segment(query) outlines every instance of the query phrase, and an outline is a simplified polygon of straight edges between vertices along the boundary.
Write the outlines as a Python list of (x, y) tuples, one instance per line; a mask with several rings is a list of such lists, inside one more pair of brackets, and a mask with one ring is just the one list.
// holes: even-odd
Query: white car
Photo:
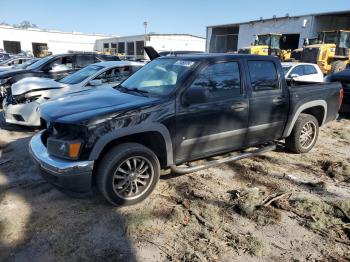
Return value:
[(324, 82), (323, 78), (324, 78), (323, 74), (318, 65), (310, 63), (285, 62), (282, 62), (282, 67), (285, 73), (285, 78), (288, 79), (292, 79), (297, 81), (312, 82)]
[(47, 78), (31, 77), (22, 79), (11, 86), (11, 91), (3, 101), (3, 112), (6, 123), (37, 127), (41, 125), (40, 116), (37, 109), (39, 105), (53, 98), (57, 98), (63, 95), (99, 87), (108, 87), (117, 85), (139, 69), (145, 64), (140, 62), (120, 61), (109, 61), (92, 64), (60, 80), (55, 80)]

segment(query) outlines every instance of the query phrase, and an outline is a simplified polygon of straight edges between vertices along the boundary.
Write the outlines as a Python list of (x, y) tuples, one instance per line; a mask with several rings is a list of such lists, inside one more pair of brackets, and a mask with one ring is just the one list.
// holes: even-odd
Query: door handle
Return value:
[(231, 107), (232, 110), (237, 111), (241, 111), (245, 110), (248, 106), (247, 103), (243, 102), (240, 102), (233, 104)]
[(285, 99), (282, 97), (277, 97), (275, 98), (271, 101), (275, 104), (280, 104), (284, 103)]

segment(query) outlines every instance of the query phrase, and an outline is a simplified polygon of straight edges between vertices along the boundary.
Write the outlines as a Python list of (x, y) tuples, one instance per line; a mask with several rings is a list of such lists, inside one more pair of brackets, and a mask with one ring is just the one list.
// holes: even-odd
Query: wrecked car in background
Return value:
[(15, 83), (11, 86), (11, 90), (3, 101), (3, 111), (6, 124), (7, 123), (37, 127), (41, 125), (39, 112), (37, 110), (40, 104), (46, 102), (50, 99), (59, 97), (65, 94), (87, 90), (98, 87), (103, 87), (115, 85), (121, 82), (142, 67), (145, 63), (122, 61), (110, 61), (92, 64), (60, 80), (45, 78), (31, 77), (25, 78)]
[(11, 85), (20, 80), (27, 77), (43, 77), (55, 79), (60, 79), (86, 66), (97, 62), (106, 61), (117, 61), (120, 59), (116, 56), (111, 56), (103, 55), (92, 53), (69, 53), (67, 54), (53, 55), (43, 58), (29, 66), (25, 68), (15, 69), (3, 72), (0, 72), (0, 105)]
[[(268, 56), (215, 54), (161, 57), (150, 62), (118, 86), (85, 92), (78, 96), (70, 95), (40, 105), (40, 112), (47, 129), (33, 136), (29, 146), (31, 155), (40, 168), (45, 179), (64, 191), (84, 193), (90, 191), (94, 183), (107, 201), (114, 205), (129, 205), (138, 203), (150, 195), (156, 186), (160, 175), (160, 169), (170, 168), (173, 172), (183, 174), (200, 170), (216, 165), (256, 155), (274, 149), (272, 141), (286, 139), (286, 148), (296, 153), (306, 153), (314, 147), (318, 137), (319, 127), (336, 118), (341, 101), (342, 91), (340, 83), (325, 83), (311, 84), (290, 88), (284, 77), (284, 73), (278, 58)], [(259, 147), (255, 150), (208, 161), (199, 165), (182, 165), (190, 161), (206, 158), (254, 146)]]

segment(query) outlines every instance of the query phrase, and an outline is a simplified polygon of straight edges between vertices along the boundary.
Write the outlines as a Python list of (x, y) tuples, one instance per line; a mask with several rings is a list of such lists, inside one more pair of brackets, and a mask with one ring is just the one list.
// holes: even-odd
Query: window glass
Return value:
[(80, 83), (89, 77), (93, 75), (99, 71), (103, 69), (103, 67), (101, 66), (94, 65), (90, 65), (72, 74), (65, 77), (59, 81), (60, 83), (69, 84), (76, 84)]
[(191, 84), (190, 88), (204, 88), (208, 90), (209, 96), (209, 101), (213, 101), (223, 99), (235, 97), (241, 95), (241, 84), (239, 66), (237, 62), (228, 62), (226, 63), (219, 63), (210, 65), (203, 70), (198, 76), (195, 81)]
[(304, 75), (303, 66), (297, 66), (291, 71), (290, 76), (294, 74), (300, 76)]
[(94, 63), (94, 57), (91, 55), (76, 55), (76, 68), (82, 68), (87, 66), (93, 63)]
[(53, 70), (55, 70), (55, 68), (60, 69), (56, 71), (61, 71), (68, 70), (69, 70), (73, 68), (73, 60), (71, 56), (67, 56), (63, 57), (59, 57), (58, 59), (56, 59), (49, 64), (49, 67)]
[(128, 66), (124, 66), (126, 67), (118, 67), (110, 69), (104, 72), (95, 78), (95, 79), (99, 79), (103, 82), (101, 83), (115, 83), (124, 81), (127, 78), (131, 75), (132, 69)]
[(104, 49), (108, 49), (109, 47), (109, 43), (104, 43), (103, 46)]
[(133, 55), (135, 54), (134, 49), (134, 42), (127, 42), (127, 55)]
[(125, 42), (119, 42), (118, 45), (118, 53), (123, 54), (125, 53)]
[(315, 67), (310, 65), (305, 65), (304, 68), (304, 74), (306, 75), (317, 74), (317, 71)]
[(136, 41), (136, 55), (144, 55), (144, 41)]
[(263, 91), (274, 90), (279, 89), (279, 83), (277, 71), (275, 66), (273, 62), (271, 61), (248, 61), (249, 72), (251, 80), (252, 87), (254, 92)]
[(148, 94), (164, 96), (172, 92), (176, 87), (179, 82), (181, 82), (182, 77), (192, 70), (197, 64), (195, 61), (184, 60), (174, 59), (156, 59), (146, 65), (140, 69), (134, 74), (124, 81), (120, 86), (122, 89), (135, 90), (139, 92), (148, 93)]

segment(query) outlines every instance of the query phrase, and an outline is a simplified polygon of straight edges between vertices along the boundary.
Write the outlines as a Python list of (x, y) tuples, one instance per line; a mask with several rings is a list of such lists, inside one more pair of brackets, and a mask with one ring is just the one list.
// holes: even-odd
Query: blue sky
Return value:
[(174, 0), (170, 1), (162, 0), (93, 0), (50, 0), (1, 0), (0, 7), (0, 22), (4, 21), (10, 24), (17, 24), (24, 20), (28, 20), (42, 28), (66, 31), (75, 31), (87, 33), (102, 33), (120, 35), (142, 34), (144, 32), (143, 21), (149, 21), (148, 32), (165, 33), (186, 33), (205, 36), (205, 27), (211, 25), (247, 21), (262, 17), (270, 18), (274, 15), (283, 16), (288, 12), (291, 16), (296, 15), (321, 12), (350, 10), (350, 0), (282, 0), (206, 0)]

